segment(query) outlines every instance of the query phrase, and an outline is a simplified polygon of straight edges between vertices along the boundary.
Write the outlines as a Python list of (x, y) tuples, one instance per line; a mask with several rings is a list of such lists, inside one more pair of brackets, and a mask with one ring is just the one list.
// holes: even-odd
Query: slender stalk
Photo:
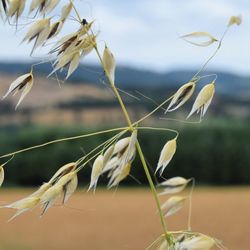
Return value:
[(230, 26), (227, 26), (227, 27), (222, 35), (222, 36), (216, 49), (213, 54), (209, 57), (203, 65), (193, 77), (192, 79), (194, 79), (202, 72), (203, 72), (209, 63), (216, 55), (220, 49), (224, 38), (229, 29)]
[(137, 127), (138, 130), (152, 130), (161, 131), (165, 131), (172, 132), (176, 134), (176, 138), (177, 137), (179, 136), (179, 132), (177, 130), (165, 128), (153, 127)]
[(51, 141), (41, 144), (33, 146), (19, 150), (13, 152), (0, 156), (0, 159), (3, 158), (15, 155), (21, 153), (31, 150), (47, 146), (53, 144), (65, 141), (74, 140), (78, 139), (83, 138), (89, 137), (102, 134), (107, 133), (118, 131), (126, 130), (129, 128), (127, 127), (123, 127), (121, 128), (117, 128), (106, 130), (96, 132), (87, 134), (80, 135), (78, 136), (68, 137)]
[[(170, 234), (168, 234), (166, 222), (163, 214), (157, 192), (150, 174), (145, 158), (138, 140), (136, 146), (141, 161), (148, 181), (150, 186), (151, 191), (154, 197), (156, 204), (160, 217), (161, 224), (163, 228), (164, 232), (164, 234), (169, 245), (172, 245), (172, 238)], [(118, 90), (117, 90), (113, 81), (106, 72), (106, 71), (102, 58), (98, 49), (97, 46), (94, 46), (95, 50), (104, 70), (106, 76), (118, 100), (124, 114), (126, 120), (132, 132), (135, 128), (134, 127), (135, 124), (132, 124), (131, 120), (126, 108), (120, 95)]]

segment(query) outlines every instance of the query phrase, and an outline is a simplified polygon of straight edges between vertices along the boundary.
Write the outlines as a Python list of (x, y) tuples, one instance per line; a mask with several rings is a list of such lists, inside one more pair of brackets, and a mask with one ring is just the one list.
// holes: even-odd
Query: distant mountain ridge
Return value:
[[(116, 69), (116, 81), (118, 86), (125, 89), (138, 88), (163, 88), (169, 89), (176, 88), (191, 79), (195, 72), (191, 70), (172, 70), (174, 71), (160, 73), (147, 70), (143, 70), (121, 66)], [(207, 71), (205, 75), (213, 74), (217, 74), (218, 76), (217, 92), (221, 94), (232, 96), (246, 95), (246, 94), (250, 96), (250, 77), (246, 77), (224, 72), (217, 72)], [(71, 77), (70, 81), (77, 84), (81, 82), (99, 83), (104, 77), (101, 67), (93, 65), (85, 65), (81, 64)], [(31, 63), (21, 63), (17, 62), (9, 63), (0, 62), (0, 73), (7, 74), (22, 74), (30, 70)], [(35, 67), (35, 70), (38, 74), (47, 75), (51, 72), (52, 66), (48, 63)], [(59, 73), (59, 76), (63, 78), (66, 73)], [(213, 78), (207, 78), (206, 81), (207, 82)]]

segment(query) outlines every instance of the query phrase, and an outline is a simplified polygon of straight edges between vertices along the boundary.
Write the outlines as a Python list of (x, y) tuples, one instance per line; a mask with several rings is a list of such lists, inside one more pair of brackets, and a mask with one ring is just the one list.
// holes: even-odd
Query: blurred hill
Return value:
[[(51, 64), (47, 63), (35, 67), (35, 82), (31, 92), (24, 101), (16, 113), (14, 109), (18, 97), (8, 98), (0, 103), (1, 124), (6, 125), (14, 123), (44, 123), (48, 124), (61, 122), (66, 123), (77, 123), (81, 122), (91, 124), (100, 122), (105, 123), (121, 121), (123, 118), (114, 96), (105, 81), (104, 75), (100, 67), (89, 65), (81, 65), (79, 68), (65, 84), (54, 79), (47, 79), (46, 77), (52, 70)], [(120, 89), (126, 103), (134, 119), (138, 118), (155, 107), (155, 103), (159, 103), (175, 92), (177, 88), (190, 79), (196, 73), (193, 71), (183, 70), (161, 73), (125, 67), (117, 67), (116, 76), (117, 85)], [(219, 117), (233, 117), (245, 119), (250, 117), (250, 78), (229, 73), (207, 71), (206, 75), (217, 73), (218, 77), (216, 88), (216, 95), (209, 114)], [(31, 63), (6, 63), (2, 62), (0, 65), (0, 95), (3, 95), (7, 90), (10, 83), (17, 77), (29, 71), (31, 66)], [(210, 82), (213, 78), (207, 77), (202, 80), (204, 84)], [(58, 75), (58, 79), (63, 79), (65, 75), (64, 72)], [(190, 108), (193, 102), (189, 102), (186, 108)], [(199, 84), (198, 90), (203, 85)], [(134, 107), (130, 110), (131, 105)]]

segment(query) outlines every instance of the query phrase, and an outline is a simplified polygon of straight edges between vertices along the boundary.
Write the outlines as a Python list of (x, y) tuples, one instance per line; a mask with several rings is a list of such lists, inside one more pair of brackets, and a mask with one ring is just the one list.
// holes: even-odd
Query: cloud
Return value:
[[(200, 66), (213, 52), (216, 47), (204, 48), (198, 48), (186, 43), (177, 37), (180, 35), (194, 31), (207, 31), (219, 38), (223, 32), (230, 16), (233, 15), (242, 14), (243, 18), (243, 24), (239, 27), (233, 27), (226, 38), (221, 50), (216, 57), (211, 63), (211, 67), (214, 67), (246, 74), (250, 73), (248, 64), (250, 53), (248, 48), (250, 41), (250, 35), (249, 31), (250, 23), (250, 13), (248, 1), (244, 0), (233, 1), (223, 0), (191, 0), (187, 1), (175, 0), (131, 0), (125, 1), (93, 0), (90, 5), (84, 2), (78, 2), (77, 4), (82, 13), (81, 14), (89, 20), (95, 18), (96, 22), (95, 29), (101, 31), (99, 36), (100, 46), (103, 47), (105, 41), (109, 46), (115, 55), (118, 63), (127, 64), (133, 66), (157, 70), (165, 70), (173, 68), (187, 67), (191, 68)], [(22, 58), (27, 59), (29, 53), (27, 49), (31, 46), (23, 45), (17, 46), (23, 35), (23, 32), (18, 32), (13, 39), (14, 29), (6, 26), (0, 25), (0, 33), (6, 35), (1, 38), (0, 44), (1, 48), (0, 55), (0, 59), (13, 58), (11, 59)], [(65, 27), (65, 33), (71, 32), (76, 29), (76, 22), (72, 28), (72, 22)], [(96, 62), (96, 56), (92, 54), (85, 60), (88, 62)]]

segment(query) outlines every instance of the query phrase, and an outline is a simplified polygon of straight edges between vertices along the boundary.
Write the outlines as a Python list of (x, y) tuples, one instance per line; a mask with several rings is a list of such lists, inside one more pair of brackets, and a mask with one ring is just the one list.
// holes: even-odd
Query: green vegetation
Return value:
[[(195, 125), (184, 124), (179, 127), (180, 135), (177, 146), (178, 154), (175, 155), (165, 175), (166, 178), (180, 175), (187, 178), (191, 177), (195, 177), (198, 184), (214, 184), (219, 185), (246, 184), (250, 184), (250, 169), (248, 164), (249, 160), (250, 145), (249, 143), (250, 131), (248, 126), (248, 122), (226, 121), (213, 121)], [(75, 160), (82, 156), (82, 152), (88, 152), (114, 134), (110, 133), (93, 137), (64, 142), (59, 143), (17, 155), (13, 159), (6, 170), (6, 186), (15, 185), (36, 186), (48, 180), (55, 171), (64, 164)], [(1, 155), (23, 148), (42, 143), (48, 141), (65, 137), (88, 133), (91, 131), (96, 131), (97, 128), (63, 127), (58, 128), (32, 127), (20, 127), (4, 128), (0, 129), (0, 141)], [(173, 134), (164, 132), (140, 131), (139, 136), (143, 146), (143, 151), (149, 164), (152, 168), (152, 173), (155, 168), (159, 157), (159, 153), (165, 141), (172, 138)], [(137, 179), (143, 184), (147, 183), (145, 175), (137, 157), (134, 165), (130, 174)], [(79, 172), (80, 184), (87, 186), (90, 180), (89, 179), (91, 169), (88, 165), (83, 171)], [(138, 185), (136, 181), (132, 178), (128, 178), (122, 185)], [(107, 184), (106, 176), (102, 176), (100, 183)]]

